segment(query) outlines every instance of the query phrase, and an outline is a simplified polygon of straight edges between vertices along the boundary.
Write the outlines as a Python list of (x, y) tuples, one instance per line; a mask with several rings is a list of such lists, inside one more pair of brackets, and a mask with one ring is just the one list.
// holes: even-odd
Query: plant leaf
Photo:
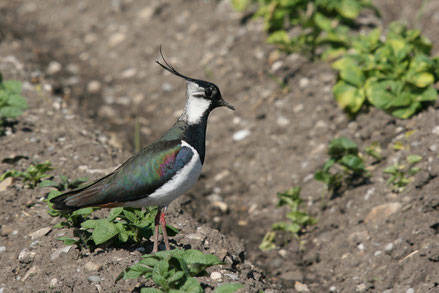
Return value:
[[(96, 245), (102, 244), (112, 238), (118, 234), (118, 230), (115, 224), (111, 223), (104, 219), (102, 220), (97, 220), (97, 224), (92, 233), (92, 238)], [(89, 222), (87, 221), (82, 224)]]
[(358, 112), (363, 104), (366, 98), (364, 92), (356, 87), (351, 85), (347, 83), (340, 79), (333, 88), (333, 93), (336, 100), (340, 108), (352, 114), (354, 114)]
[(223, 284), (216, 288), (213, 292), (216, 293), (233, 293), (240, 289), (244, 287), (244, 285), (239, 283), (226, 283), (228, 284)]

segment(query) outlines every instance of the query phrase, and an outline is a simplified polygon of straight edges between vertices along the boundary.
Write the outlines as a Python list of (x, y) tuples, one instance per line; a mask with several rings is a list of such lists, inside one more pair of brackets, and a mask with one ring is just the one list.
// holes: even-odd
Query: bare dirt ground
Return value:
[[(89, 173), (91, 169), (106, 170), (124, 161), (133, 151), (136, 120), (140, 127), (142, 145), (147, 145), (159, 137), (177, 118), (184, 103), (184, 81), (163, 72), (153, 61), (159, 60), (158, 49), (161, 44), (169, 61), (184, 74), (212, 81), (219, 86), (225, 99), (237, 107), (237, 111), (216, 110), (209, 119), (207, 153), (203, 176), (192, 190), (172, 206), (170, 222), (183, 230), (173, 241), (175, 246), (184, 246), (188, 240), (193, 247), (236, 259), (221, 269), (232, 271), (240, 281), (250, 293), (262, 289), (283, 292), (439, 292), (438, 199), (438, 103), (407, 121), (397, 120), (375, 109), (350, 122), (337, 107), (330, 92), (337, 76), (327, 63), (312, 62), (296, 54), (286, 56), (265, 43), (265, 34), (259, 21), (252, 21), (231, 9), (228, 1), (127, 1), (46, 1), (7, 1), (0, 3), (0, 70), (7, 79), (42, 80), (35, 85), (28, 84), (27, 97), (31, 108), (20, 118), (11, 135), (1, 137), (0, 160), (21, 154), (29, 158), (12, 165), (2, 161), (0, 171), (26, 166), (32, 159), (51, 160), (59, 173), (73, 177), (102, 175)], [(2, 263), (0, 283), (5, 292), (50, 291), (50, 281), (56, 277), (58, 284), (53, 291), (95, 292), (98, 284), (106, 291), (129, 291), (140, 286), (134, 281), (113, 285), (112, 281), (123, 268), (140, 257), (138, 250), (112, 250), (89, 254), (72, 249), (51, 261), (51, 255), (63, 245), (54, 239), (66, 231), (53, 230), (47, 235), (35, 240), (25, 235), (52, 224), (40, 199), (43, 195), (16, 185), (1, 194), (1, 246), (7, 247), (0, 255)], [(330, 140), (341, 135), (352, 138), (362, 150), (373, 142), (379, 142), (383, 150), (384, 160), (377, 164), (367, 161), (373, 175), (370, 183), (348, 189), (336, 198), (323, 197), (325, 187), (311, 177), (327, 158), (327, 145)], [(284, 218), (285, 210), (276, 208), (276, 193), (292, 186), (301, 186), (307, 209), (319, 221), (302, 236), (303, 248), (296, 240), (284, 243), (281, 236), (277, 241), (278, 248), (269, 252), (259, 251), (258, 245), (273, 223)], [(376, 1), (383, 14), (382, 25), (400, 19), (421, 29), (434, 43), (434, 52), (438, 52), (439, 1), (429, 1), (420, 16), (416, 17), (422, 1), (389, 1)], [(405, 158), (409, 154), (422, 155), (421, 170), (404, 192), (397, 194), (391, 191), (382, 172), (385, 167)], [(32, 261), (19, 261), (19, 253), (26, 248), (37, 253)], [(207, 236), (208, 247), (186, 236), (197, 233)], [(103, 266), (98, 272), (81, 269), (88, 261)], [(100, 283), (90, 283), (87, 279), (91, 274), (102, 278)], [(391, 147), (400, 140), (406, 149), (397, 151)], [(278, 80), (288, 83), (288, 92), (281, 91)], [(267, 277), (266, 281), (251, 263), (259, 267)], [(217, 285), (207, 277), (206, 284)]]

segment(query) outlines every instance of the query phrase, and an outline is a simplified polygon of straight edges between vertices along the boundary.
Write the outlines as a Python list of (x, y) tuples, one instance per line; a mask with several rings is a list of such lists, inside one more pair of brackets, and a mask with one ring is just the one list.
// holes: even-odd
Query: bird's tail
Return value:
[(62, 211), (73, 211), (81, 208), (97, 206), (102, 206), (99, 202), (100, 197), (99, 194), (104, 186), (103, 181), (108, 175), (86, 186), (70, 191), (64, 193), (50, 200), (53, 205), (54, 209)]

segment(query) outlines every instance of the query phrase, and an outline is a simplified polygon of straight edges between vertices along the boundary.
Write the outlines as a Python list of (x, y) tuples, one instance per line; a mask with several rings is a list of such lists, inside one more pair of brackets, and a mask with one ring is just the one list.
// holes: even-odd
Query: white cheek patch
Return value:
[(204, 114), (209, 108), (211, 104), (211, 101), (201, 98), (189, 97), (187, 102), (186, 109), (187, 120), (189, 124), (196, 124), (200, 122)]

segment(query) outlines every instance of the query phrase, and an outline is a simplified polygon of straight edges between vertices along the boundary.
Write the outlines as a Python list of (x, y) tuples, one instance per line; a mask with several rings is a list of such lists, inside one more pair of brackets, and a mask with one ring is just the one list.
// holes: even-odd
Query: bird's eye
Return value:
[(205, 91), (205, 96), (207, 97), (211, 97), (212, 93), (211, 89), (209, 88), (208, 87)]

